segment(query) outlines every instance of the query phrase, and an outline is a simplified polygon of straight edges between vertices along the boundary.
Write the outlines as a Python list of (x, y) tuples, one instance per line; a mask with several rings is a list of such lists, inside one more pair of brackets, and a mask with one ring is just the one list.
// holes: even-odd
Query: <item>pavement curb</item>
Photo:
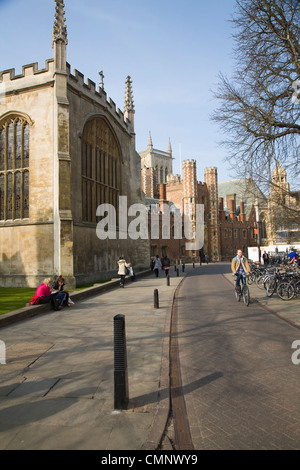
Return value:
[[(251, 298), (256, 300), (265, 310), (281, 319), (282, 320), (286, 322), (292, 326), (298, 329), (300, 329), (300, 326), (292, 320), (284, 315), (279, 313), (278, 311), (271, 307), (267, 305), (257, 297), (256, 296), (250, 297), (250, 302), (251, 300)], [(231, 283), (226, 274), (222, 274), (225, 279), (231, 284)]]
[[(0, 329), (7, 326), (19, 321), (25, 320), (44, 313), (53, 313), (50, 303), (48, 304), (34, 305), (30, 306), (26, 306), (20, 309), (0, 315)], [(120, 283), (120, 279), (114, 279), (103, 284), (95, 285), (94, 286), (77, 292), (73, 291), (70, 291), (70, 295), (74, 302), (83, 300), (90, 297), (112, 289), (118, 287)], [(137, 278), (143, 277), (151, 274), (152, 272), (149, 268), (149, 270), (139, 272), (136, 275)]]
[(159, 391), (167, 388), (169, 391), (168, 396), (158, 402), (156, 411), (147, 440), (140, 449), (143, 450), (157, 450), (163, 439), (170, 414), (171, 397), (170, 396), (170, 339), (173, 311), (173, 307), (176, 295), (179, 289), (186, 278), (186, 273), (177, 286), (172, 296), (172, 300), (167, 312), (164, 331), (164, 337), (162, 349), (162, 354), (160, 378), (160, 384)]
[(275, 315), (279, 318), (283, 320), (294, 327), (298, 329), (300, 329), (300, 326), (288, 318), (287, 318), (276, 311), (259, 300), (260, 299), (255, 298), (260, 305), (266, 310), (271, 313)]

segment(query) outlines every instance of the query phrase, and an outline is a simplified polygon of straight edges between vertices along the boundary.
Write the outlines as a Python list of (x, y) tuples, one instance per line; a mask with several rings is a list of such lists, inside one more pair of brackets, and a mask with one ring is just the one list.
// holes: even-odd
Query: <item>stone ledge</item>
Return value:
[[(0, 328), (8, 326), (18, 321), (20, 321), (39, 315), (39, 314), (53, 312), (50, 304), (32, 305), (33, 306), (28, 305), (20, 309), (0, 315)], [(103, 284), (97, 284), (91, 287), (78, 292), (74, 291), (69, 291), (71, 297), (74, 302), (83, 300), (92, 296), (94, 296), (119, 286), (120, 280), (118, 278), (107, 282)], [(153, 272), (149, 269), (150, 270), (143, 271), (136, 273), (136, 277), (138, 278), (149, 275)], [(129, 275), (125, 277), (129, 280)]]

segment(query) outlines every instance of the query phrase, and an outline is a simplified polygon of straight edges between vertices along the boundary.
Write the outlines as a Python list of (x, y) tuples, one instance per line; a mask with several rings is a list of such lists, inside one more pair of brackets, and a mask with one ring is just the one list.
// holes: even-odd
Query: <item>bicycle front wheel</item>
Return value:
[(300, 280), (299, 281), (298, 280), (294, 286), (295, 294), (298, 298), (300, 295)]
[(276, 290), (277, 286), (277, 282), (276, 279), (272, 279), (268, 284), (266, 292), (267, 296), (270, 297), (273, 295)]
[(294, 287), (288, 282), (281, 282), (277, 287), (277, 293), (279, 297), (283, 300), (291, 300), (294, 296), (295, 290), (294, 292)]
[(250, 292), (248, 287), (245, 283), (243, 291), (243, 300), (247, 307), (249, 305), (250, 301)]
[(256, 279), (256, 284), (258, 288), (263, 289), (264, 289), (264, 276), (262, 275), (260, 276)]

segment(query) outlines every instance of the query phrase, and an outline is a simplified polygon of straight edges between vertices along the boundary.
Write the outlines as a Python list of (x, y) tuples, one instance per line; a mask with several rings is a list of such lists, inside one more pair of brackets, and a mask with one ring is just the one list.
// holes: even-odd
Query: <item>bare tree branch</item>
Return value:
[(300, 4), (298, 0), (237, 0), (235, 13), (232, 22), (234, 29), (236, 67), (232, 81), (222, 74), (219, 75), (219, 85), (214, 94), (220, 105), (211, 118), (219, 124), (227, 138), (222, 143), (228, 150), (228, 162), (235, 168), (237, 176), (251, 176), (258, 182), (264, 174), (262, 184), (273, 184), (271, 174), (277, 163), (278, 157), (285, 168), (291, 168), (295, 177), (300, 173), (300, 87), (295, 86), (295, 81), (300, 78)]

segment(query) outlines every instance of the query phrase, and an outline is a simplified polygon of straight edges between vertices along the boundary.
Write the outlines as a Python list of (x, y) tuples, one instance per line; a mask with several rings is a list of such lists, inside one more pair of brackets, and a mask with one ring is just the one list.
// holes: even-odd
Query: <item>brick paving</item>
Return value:
[(263, 308), (257, 301), (253, 300), (248, 307), (236, 301), (233, 293), (233, 289), (222, 274), (230, 271), (226, 264), (215, 264), (195, 269), (182, 285), (179, 294), (179, 341), (182, 378), (188, 417), (195, 450), (214, 449), (248, 449), (252, 450), (273, 449), (284, 449), (291, 450), (300, 448), (300, 365), (294, 365), (291, 360), (293, 340), (300, 340), (300, 330)]

